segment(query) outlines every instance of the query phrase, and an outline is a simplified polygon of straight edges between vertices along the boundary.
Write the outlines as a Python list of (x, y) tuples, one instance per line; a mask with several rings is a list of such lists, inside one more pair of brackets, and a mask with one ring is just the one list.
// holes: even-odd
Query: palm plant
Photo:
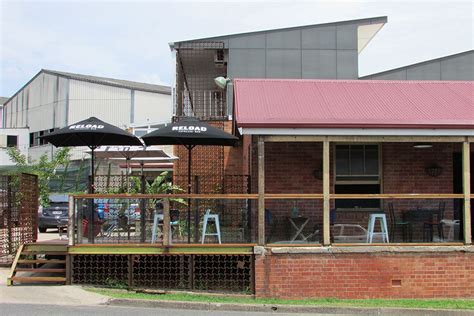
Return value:
[[(145, 187), (144, 194), (164, 194), (183, 193), (185, 190), (178, 186), (173, 184), (169, 179), (168, 172), (166, 171), (157, 176), (150, 184), (148, 181), (145, 181)], [(141, 181), (140, 177), (133, 177), (130, 179), (132, 183), (130, 193), (141, 193)], [(170, 198), (170, 202), (174, 202), (183, 205), (187, 205), (186, 201), (181, 198)], [(148, 208), (153, 208), (160, 199), (148, 199)]]

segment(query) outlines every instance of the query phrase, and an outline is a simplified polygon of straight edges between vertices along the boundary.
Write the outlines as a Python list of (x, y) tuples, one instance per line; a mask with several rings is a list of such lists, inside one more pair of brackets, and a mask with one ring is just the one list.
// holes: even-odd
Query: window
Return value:
[(29, 135), (29, 139), (30, 147), (40, 146), (41, 145), (45, 145), (49, 143), (47, 141), (40, 138), (40, 136), (46, 135), (55, 131), (58, 128), (54, 128), (52, 129), (48, 129), (31, 133)]
[(336, 183), (341, 182), (350, 182), (379, 183), (379, 145), (336, 145), (336, 156), (335, 161), (336, 179)]
[[(375, 144), (349, 144), (345, 145), (335, 145), (335, 194), (376, 194), (381, 193), (380, 184), (379, 145)], [(356, 199), (352, 200), (348, 199), (335, 200), (336, 208), (380, 208), (380, 201), (373, 199)]]
[(17, 147), (18, 145), (18, 136), (16, 135), (8, 135), (7, 138), (7, 147)]

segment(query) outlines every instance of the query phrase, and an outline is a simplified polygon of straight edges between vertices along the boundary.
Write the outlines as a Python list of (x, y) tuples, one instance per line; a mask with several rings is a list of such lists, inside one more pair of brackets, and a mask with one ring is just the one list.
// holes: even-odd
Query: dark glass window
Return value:
[(335, 159), (336, 163), (336, 181), (356, 181), (360, 180), (373, 181), (379, 181), (379, 158), (378, 145), (336, 145), (336, 155)]
[(14, 135), (8, 135), (7, 138), (7, 147), (17, 147), (18, 145), (18, 136)]

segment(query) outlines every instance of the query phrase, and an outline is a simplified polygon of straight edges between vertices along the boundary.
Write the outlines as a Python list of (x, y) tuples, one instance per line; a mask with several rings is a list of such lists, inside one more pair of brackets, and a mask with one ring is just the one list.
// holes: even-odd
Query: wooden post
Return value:
[(330, 245), (330, 174), (329, 170), (330, 166), (330, 144), (328, 140), (324, 140), (323, 143), (323, 245)]
[(470, 144), (467, 140), (463, 142), (463, 152), (462, 156), (463, 174), (463, 183), (464, 205), (463, 214), (464, 214), (463, 218), (464, 230), (464, 244), (472, 244), (471, 225), (471, 201), (470, 196), (471, 192), (470, 183)]
[(172, 235), (171, 237), (169, 233), (170, 231), (170, 205), (169, 200), (165, 198), (162, 202), (163, 204), (163, 246), (168, 246), (171, 244), (170, 242)]
[(264, 246), (265, 242), (265, 202), (264, 198), (265, 190), (265, 176), (264, 174), (265, 170), (264, 147), (264, 140), (260, 135), (258, 138), (258, 222), (257, 220), (258, 226), (258, 245)]
[(76, 213), (77, 223), (77, 244), (83, 244), (83, 229), (84, 211), (84, 199), (78, 199), (75, 204), (77, 215)]
[(68, 201), (68, 225), (67, 229), (68, 241), (68, 245), (70, 246), (74, 246), (75, 242), (74, 241), (75, 221), (76, 216), (75, 215), (75, 200), (73, 196), (69, 194)]

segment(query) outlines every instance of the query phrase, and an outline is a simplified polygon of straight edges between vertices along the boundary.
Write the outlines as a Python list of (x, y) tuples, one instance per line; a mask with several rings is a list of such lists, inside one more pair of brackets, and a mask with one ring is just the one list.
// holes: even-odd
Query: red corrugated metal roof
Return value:
[(301, 80), (269, 79), (234, 79), (235, 113), (238, 127), (274, 128), (278, 127), (295, 128), (449, 128), (474, 129), (473, 81), (390, 81), (368, 80)]

